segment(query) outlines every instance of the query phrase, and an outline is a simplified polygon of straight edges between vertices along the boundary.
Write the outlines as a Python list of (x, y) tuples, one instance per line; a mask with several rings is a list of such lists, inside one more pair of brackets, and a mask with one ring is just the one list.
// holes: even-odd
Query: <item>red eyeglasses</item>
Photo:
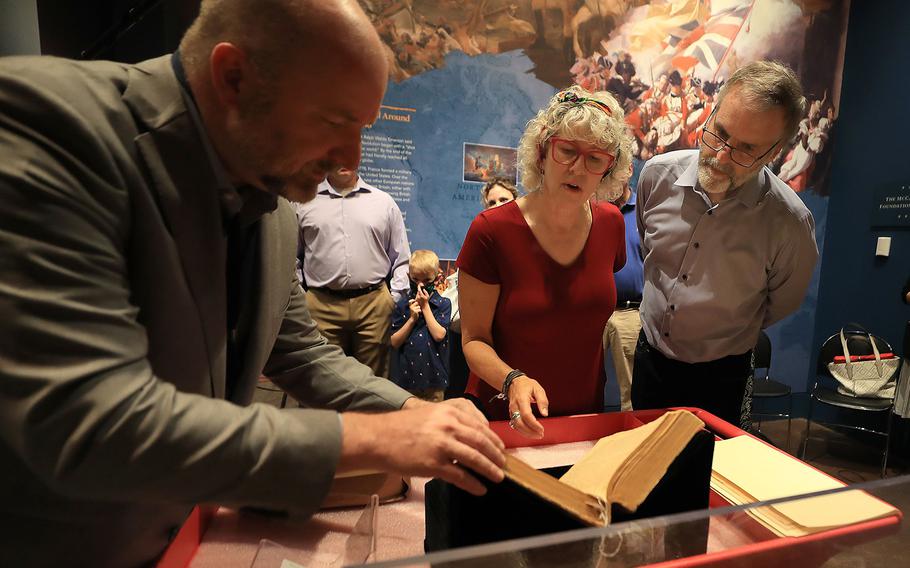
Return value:
[(605, 151), (601, 150), (584, 150), (574, 141), (554, 136), (549, 139), (552, 157), (557, 163), (570, 166), (574, 164), (580, 157), (584, 158), (583, 162), (586, 170), (591, 173), (597, 175), (602, 175), (608, 172), (615, 162), (616, 156)]

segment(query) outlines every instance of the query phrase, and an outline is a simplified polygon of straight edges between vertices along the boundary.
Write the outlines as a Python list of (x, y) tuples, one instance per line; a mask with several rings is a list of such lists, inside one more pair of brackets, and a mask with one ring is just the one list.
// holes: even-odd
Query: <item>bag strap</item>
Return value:
[(845, 368), (849, 380), (853, 380), (852, 371), (852, 364), (844, 332), (844, 328), (842, 327), (839, 332), (839, 336), (842, 347), (843, 354), (845, 358)]
[(883, 365), (875, 337), (863, 326), (852, 321), (848, 326), (853, 326), (856, 330), (864, 332), (867, 336), (870, 342), (875, 358), (877, 371), (880, 377), (883, 376), (884, 371), (883, 369)]
[[(846, 325), (853, 331), (858, 331), (864, 333), (870, 342), (875, 358), (876, 369), (879, 376), (883, 376), (883, 365), (877, 343), (872, 335), (866, 328), (859, 324), (851, 322)], [(845, 367), (849, 379), (853, 380), (851, 367), (853, 363), (848, 350), (847, 343), (844, 332), (845, 326), (840, 329), (840, 338), (845, 358)]]
[(877, 371), (880, 377), (884, 376), (883, 375), (883, 365), (879, 351), (874, 337), (870, 334), (868, 334), (869, 338), (875, 357)]

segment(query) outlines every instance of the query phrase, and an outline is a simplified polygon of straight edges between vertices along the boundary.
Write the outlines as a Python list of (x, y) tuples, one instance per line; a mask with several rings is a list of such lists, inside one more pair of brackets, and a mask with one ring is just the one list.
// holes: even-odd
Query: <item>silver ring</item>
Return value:
[(510, 418), (510, 422), (520, 419), (521, 416), (520, 411), (515, 411), (511, 413)]

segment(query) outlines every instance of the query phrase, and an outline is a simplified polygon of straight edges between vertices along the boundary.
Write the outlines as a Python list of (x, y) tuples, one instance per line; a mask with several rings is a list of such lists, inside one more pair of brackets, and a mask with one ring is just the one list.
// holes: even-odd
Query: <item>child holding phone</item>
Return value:
[(392, 381), (421, 399), (437, 402), (443, 400), (449, 374), (448, 363), (448, 331), (452, 309), (451, 301), (435, 291), (435, 282), (439, 272), (439, 258), (432, 250), (417, 250), (410, 256), (409, 273), (411, 284), (411, 293), (397, 302), (392, 314), (391, 341), (397, 365), (393, 365)]

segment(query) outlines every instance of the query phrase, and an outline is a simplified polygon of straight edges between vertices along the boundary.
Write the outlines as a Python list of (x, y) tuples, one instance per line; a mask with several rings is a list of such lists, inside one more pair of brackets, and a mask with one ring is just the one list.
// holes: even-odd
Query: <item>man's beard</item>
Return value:
[(298, 174), (287, 179), (280, 180), (282, 185), (275, 190), (280, 196), (284, 197), (290, 201), (300, 203), (306, 203), (313, 200), (316, 195), (318, 186), (324, 179), (305, 174)]
[(318, 176), (305, 172), (298, 172), (297, 174), (290, 176), (260, 175), (259, 179), (260, 183), (267, 192), (284, 198), (292, 202), (301, 203), (309, 202), (315, 198), (319, 184), (324, 181), (325, 176)]
[[(721, 165), (717, 163), (716, 158), (706, 157), (700, 157), (697, 172), (698, 180), (701, 187), (704, 191), (710, 194), (720, 194), (725, 193), (732, 188), (734, 181), (734, 177), (723, 169)], [(717, 177), (708, 167), (714, 167), (723, 174), (723, 177)]]
[(286, 152), (282, 152), (282, 144), (288, 139), (284, 132), (263, 132), (256, 122), (262, 120), (271, 108), (271, 102), (265, 98), (260, 98), (247, 104), (243, 110), (239, 121), (232, 126), (228, 133), (238, 151), (239, 156), (246, 160), (246, 167), (258, 182), (258, 186), (269, 193), (286, 198), (290, 201), (304, 203), (315, 198), (318, 185), (325, 180), (325, 174), (339, 166), (330, 160), (315, 160), (306, 164), (302, 167)]
[(271, 194), (283, 197), (294, 202), (305, 203), (315, 198), (318, 185), (325, 180), (326, 173), (339, 166), (332, 161), (328, 160), (320, 160), (307, 163), (302, 168), (291, 160), (281, 160), (274, 158), (277, 153), (270, 155), (263, 151), (265, 144), (251, 145), (244, 141), (248, 149), (247, 155), (250, 159), (249, 166), (254, 171), (260, 187)]
[[(699, 184), (706, 193), (713, 194), (724, 194), (737, 189), (756, 176), (760, 168), (748, 171), (739, 177), (728, 171), (724, 165), (720, 164), (716, 157), (704, 156), (699, 156), (698, 168), (697, 172)], [(708, 169), (713, 167), (715, 172), (720, 172), (722, 176), (716, 176), (713, 172)]]

